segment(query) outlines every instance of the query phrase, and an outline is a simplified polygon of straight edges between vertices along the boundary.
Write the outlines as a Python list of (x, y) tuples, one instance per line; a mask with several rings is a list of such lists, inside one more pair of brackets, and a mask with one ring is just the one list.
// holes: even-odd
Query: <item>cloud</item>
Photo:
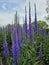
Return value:
[(1, 7), (5, 10), (6, 10), (6, 4), (4, 2), (4, 5), (3, 3)]
[(15, 11), (16, 11), (16, 7), (12, 9), (14, 10)]
[(24, 0), (0, 0), (0, 2), (4, 3), (2, 2), (14, 3), (18, 3)]
[(14, 19), (14, 14), (16, 13), (12, 13), (0, 12), (0, 23), (3, 27), (4, 24), (4, 26), (10, 23), (11, 24), (12, 23), (12, 19)]
[[(27, 19), (29, 16), (29, 10), (28, 12), (29, 8), (29, 1), (30, 1), (31, 5), (31, 13), (32, 21), (34, 21), (34, 11), (35, 13), (34, 8), (34, 3), (36, 3), (37, 11), (37, 16), (38, 20), (45, 20), (44, 17), (45, 15), (46, 17), (46, 10), (45, 12), (46, 5), (46, 1), (44, 0), (4, 0), (0, 0), (1, 3), (2, 1), (2, 7), (5, 11), (6, 8), (6, 12), (2, 11), (4, 12), (0, 12), (0, 24), (5, 25), (9, 24), (7, 23), (12, 23), (12, 18), (14, 21), (14, 15), (16, 11), (17, 10), (20, 17), (20, 23), (23, 23), (23, 18), (25, 14), (25, 5), (27, 8)], [(8, 10), (6, 6), (6, 4), (9, 8)], [(7, 3), (8, 3), (8, 4), (7, 5)], [(10, 4), (10, 5), (9, 6), (9, 4)]]

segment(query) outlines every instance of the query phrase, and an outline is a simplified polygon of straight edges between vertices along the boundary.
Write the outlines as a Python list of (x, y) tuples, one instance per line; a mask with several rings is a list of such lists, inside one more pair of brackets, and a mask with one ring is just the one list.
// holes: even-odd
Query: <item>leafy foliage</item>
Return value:
[[(35, 40), (37, 41), (33, 44), (29, 43), (28, 43), (25, 45), (23, 45), (23, 49), (20, 57), (20, 65), (40, 65), (38, 64), (43, 65), (49, 65), (49, 46), (48, 41), (49, 43), (49, 37), (47, 35), (46, 37), (41, 35), (37, 35)], [(42, 43), (42, 59), (39, 58), (38, 54), (40, 46), (40, 43)]]
[(38, 65), (39, 63), (37, 55), (37, 53), (33, 44), (26, 44), (28, 45), (24, 45), (23, 48), (22, 53), (20, 57), (20, 65)]
[(3, 48), (3, 31), (0, 30), (0, 52), (2, 52)]
[(6, 32), (7, 42), (10, 47), (11, 45), (12, 42), (11, 41), (11, 32), (9, 31)]

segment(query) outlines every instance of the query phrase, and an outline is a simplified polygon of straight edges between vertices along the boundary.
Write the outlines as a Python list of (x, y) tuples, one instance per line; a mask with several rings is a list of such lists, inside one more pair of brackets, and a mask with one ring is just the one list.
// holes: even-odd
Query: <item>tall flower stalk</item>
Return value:
[(11, 35), (12, 45), (12, 49), (13, 61), (16, 62), (17, 60), (16, 55), (17, 57), (16, 47), (14, 37), (14, 27), (12, 25)]
[(19, 59), (21, 48), (22, 47), (21, 44), (21, 31), (19, 25), (19, 18), (17, 17), (17, 13), (16, 16), (18, 19), (14, 20), (16, 21), (15, 26), (14, 28), (14, 25), (11, 33), (12, 45), (12, 50), (14, 62), (14, 64), (19, 63), (19, 61), (18, 63)]
[(19, 49), (18, 44), (18, 40), (16, 39), (18, 39), (16, 35), (18, 33), (15, 33), (15, 27), (13, 26), (11, 31), (11, 35), (12, 45), (12, 53), (13, 57), (14, 65), (16, 65), (17, 62), (18, 64), (17, 60), (18, 62), (18, 57), (19, 53), (17, 52), (19, 52), (18, 47)]
[(35, 17), (34, 26), (35, 34), (38, 34), (38, 27), (37, 20), (36, 9), (36, 4), (34, 4), (35, 10)]
[(31, 22), (31, 13), (30, 2), (29, 3), (29, 37), (32, 43), (34, 43), (33, 34), (33, 30)]
[(18, 22), (17, 19), (18, 19), (17, 16), (17, 11), (16, 11), (14, 23), (15, 27), (16, 27)]
[[(23, 32), (23, 39), (25, 44), (26, 43), (26, 31), (25, 31), (25, 23), (23, 24), (23, 29), (22, 29), (22, 32)], [(24, 22), (24, 21), (23, 21)]]
[(19, 24), (19, 18), (18, 16), (18, 21), (17, 32), (18, 40), (18, 44), (21, 52), (22, 47), (21, 38), (21, 28)]
[(5, 28), (3, 28), (4, 34), (4, 38), (3, 45), (4, 51), (4, 55), (6, 58), (10, 56), (9, 55), (8, 45), (6, 37), (6, 32)]
[(25, 20), (23, 20), (23, 33), (24, 39), (24, 43), (26, 43), (27, 39), (27, 16), (26, 5), (25, 7)]
[(27, 16), (26, 5), (25, 7), (25, 27), (26, 39), (27, 37)]

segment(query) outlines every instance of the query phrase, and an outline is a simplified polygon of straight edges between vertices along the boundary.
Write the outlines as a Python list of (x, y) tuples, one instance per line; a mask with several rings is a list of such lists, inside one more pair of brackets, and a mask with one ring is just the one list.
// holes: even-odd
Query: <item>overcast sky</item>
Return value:
[(14, 21), (14, 16), (16, 11), (18, 11), (18, 14), (20, 18), (20, 23), (23, 23), (24, 12), (25, 12), (24, 10), (26, 5), (27, 8), (27, 16), (28, 18), (28, 13), (29, 1), (30, 1), (31, 5), (31, 13), (32, 21), (34, 21), (34, 3), (36, 3), (37, 11), (37, 16), (38, 20), (45, 20), (45, 18), (44, 18), (46, 15), (46, 9), (45, 11), (46, 5), (46, 0), (4, 0), (0, 0), (0, 23), (1, 27), (3, 24), (4, 26), (10, 23), (11, 25), (13, 19), (13, 23)]

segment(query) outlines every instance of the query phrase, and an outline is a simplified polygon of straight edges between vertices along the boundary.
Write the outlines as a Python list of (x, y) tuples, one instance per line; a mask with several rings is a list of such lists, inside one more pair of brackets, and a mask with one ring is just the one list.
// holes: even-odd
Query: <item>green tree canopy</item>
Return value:
[[(44, 21), (40, 20), (39, 19), (38, 24), (39, 29), (46, 28), (48, 27), (48, 24)], [(32, 24), (34, 28), (34, 21)]]
[(44, 21), (40, 21), (39, 19), (38, 24), (38, 25), (40, 29), (45, 28), (49, 27), (48, 26), (48, 24)]

